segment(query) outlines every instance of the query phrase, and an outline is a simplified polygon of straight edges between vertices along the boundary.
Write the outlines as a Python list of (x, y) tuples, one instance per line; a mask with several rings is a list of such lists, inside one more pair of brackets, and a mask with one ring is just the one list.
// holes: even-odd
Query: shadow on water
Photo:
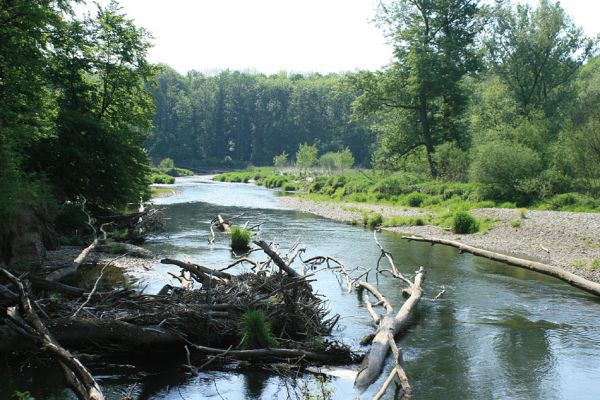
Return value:
[[(415, 323), (399, 343), (403, 349), (406, 371), (413, 386), (416, 399), (600, 399), (600, 300), (553, 278), (465, 254), (461, 255), (454, 248), (403, 241), (395, 234), (383, 233), (378, 236), (383, 246), (392, 253), (400, 270), (410, 275), (422, 264), (428, 270), (424, 296), (413, 318)], [(330, 255), (343, 260), (350, 269), (374, 268), (379, 252), (370, 231), (279, 207), (274, 192), (252, 185), (216, 183), (194, 177), (180, 180), (177, 195), (159, 200), (168, 217), (165, 233), (148, 242), (147, 246), (163, 256), (188, 259), (207, 266), (220, 267), (232, 259), (227, 237), (221, 235), (213, 246), (208, 244), (210, 221), (218, 212), (228, 217), (243, 214), (237, 222), (264, 222), (262, 238), (277, 241), (284, 250), (299, 241), (307, 246), (306, 258), (318, 255)], [(152, 372), (136, 370), (131, 373), (100, 372), (100, 382), (109, 393), (122, 394), (135, 384), (135, 397), (141, 399), (253, 399), (302, 398), (304, 382), (309, 389), (320, 390), (312, 377), (301, 378), (293, 387), (287, 378), (255, 369), (201, 372), (198, 377), (188, 377), (176, 366), (165, 366)], [(333, 336), (362, 351), (359, 341), (373, 330), (368, 314), (355, 295), (345, 293), (332, 273), (324, 271), (319, 273), (313, 287), (328, 298), (331, 311), (342, 316)], [(349, 379), (333, 378), (325, 383), (333, 399), (372, 398), (385, 376), (362, 394), (355, 391)], [(152, 270), (140, 276), (151, 292), (158, 290), (168, 279), (167, 271), (178, 272), (175, 268), (157, 263)], [(403, 301), (398, 281), (379, 275), (379, 288), (398, 310)], [(65, 398), (65, 391), (45, 389), (56, 398)], [(6, 380), (12, 384), (16, 381), (0, 371), (0, 382)], [(432, 300), (443, 287), (447, 291), (437, 301)], [(24, 377), (22, 388), (32, 387)], [(39, 379), (41, 385), (50, 385), (44, 377)], [(0, 388), (0, 397), (5, 394), (10, 392)], [(376, 282), (372, 271), (369, 281)], [(265, 258), (257, 252), (252, 257)]]

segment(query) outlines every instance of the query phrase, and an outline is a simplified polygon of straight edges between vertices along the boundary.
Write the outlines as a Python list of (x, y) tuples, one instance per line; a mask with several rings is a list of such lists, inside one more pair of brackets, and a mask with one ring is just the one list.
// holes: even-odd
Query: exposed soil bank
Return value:
[[(496, 221), (487, 232), (467, 235), (456, 234), (432, 225), (388, 227), (383, 229), (397, 233), (436, 237), (458, 241), (476, 247), (496, 252), (534, 260), (562, 268), (592, 281), (600, 282), (600, 268), (591, 268), (593, 260), (600, 259), (600, 213), (563, 212), (526, 210), (525, 218), (521, 218), (519, 211), (515, 209), (488, 208), (472, 210), (473, 214), (479, 217), (486, 217)], [(380, 213), (385, 217), (397, 215), (407, 216), (426, 215), (427, 211), (369, 204), (321, 202), (286, 196), (279, 199), (283, 206), (341, 221), (348, 222), (355, 220), (361, 223), (363, 211)]]

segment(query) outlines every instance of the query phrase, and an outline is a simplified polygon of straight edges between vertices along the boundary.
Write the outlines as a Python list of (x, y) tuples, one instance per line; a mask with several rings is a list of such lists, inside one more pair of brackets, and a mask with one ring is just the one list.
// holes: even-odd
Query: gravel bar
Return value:
[[(487, 232), (466, 235), (456, 234), (435, 226), (404, 226), (383, 228), (386, 230), (402, 234), (435, 237), (458, 241), (475, 247), (500, 253), (537, 261), (562, 268), (584, 278), (600, 283), (600, 268), (592, 269), (591, 265), (594, 260), (600, 259), (600, 213), (544, 211), (527, 210), (523, 219), (518, 209), (483, 208), (472, 210), (473, 214), (481, 218), (489, 218), (495, 222)], [(358, 221), (362, 222), (362, 212), (380, 212), (384, 217), (395, 216), (411, 216), (424, 215), (428, 213), (419, 209), (357, 203), (318, 202), (310, 200), (287, 196), (279, 198), (282, 206), (344, 222)]]

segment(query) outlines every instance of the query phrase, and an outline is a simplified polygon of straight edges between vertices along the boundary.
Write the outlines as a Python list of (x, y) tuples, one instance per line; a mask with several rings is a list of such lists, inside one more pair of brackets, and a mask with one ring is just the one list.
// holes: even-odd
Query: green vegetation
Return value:
[(146, 61), (146, 54), (150, 45), (148, 32), (137, 27), (122, 14), (116, 1), (97, 8), (97, 12), (85, 18), (78, 18), (70, 8), (76, 2), (44, 0), (32, 2), (7, 2), (0, 7), (0, 35), (2, 42), (0, 49), (0, 188), (0, 259), (10, 256), (10, 242), (27, 230), (44, 231), (53, 224), (60, 204), (85, 197), (88, 209), (98, 212), (114, 212), (130, 202), (138, 202), (149, 195), (147, 176), (148, 159), (143, 146), (150, 134), (154, 107), (147, 83), (152, 81), (157, 69)]
[[(153, 158), (170, 157), (177, 161), (221, 164), (226, 158), (232, 167), (275, 164), (278, 175), (315, 198), (453, 210), (459, 201), (470, 203), (464, 207), (491, 201), (495, 206), (578, 211), (598, 211), (600, 204), (600, 57), (596, 57), (598, 40), (585, 37), (557, 3), (542, 0), (538, 7), (501, 2), (485, 7), (476, 0), (433, 0), (419, 6), (409, 0), (386, 0), (380, 3), (377, 21), (397, 50), (390, 65), (380, 71), (327, 76), (280, 74), (268, 77), (227, 71), (211, 78), (192, 72), (185, 78), (166, 68), (154, 93), (157, 105), (156, 134), (149, 146)], [(364, 175), (347, 171), (354, 163), (377, 171)], [(278, 181), (265, 183), (263, 178), (247, 177), (271, 187), (283, 187)], [(314, 182), (303, 182), (300, 175), (315, 176)]]
[(363, 225), (373, 229), (377, 227), (382, 225), (384, 221), (384, 218), (382, 214), (378, 213), (364, 213), (363, 216)]
[[(354, 89), (348, 88), (345, 84), (343, 75), (300, 74), (283, 72), (268, 76), (256, 73), (229, 71), (206, 75), (193, 70), (183, 75), (168, 67), (164, 67), (152, 91), (156, 107), (154, 134), (147, 143), (149, 155), (156, 162), (165, 158), (172, 158), (176, 164), (196, 168), (213, 168), (242, 169), (250, 164), (263, 166), (275, 164), (278, 168), (285, 167), (288, 161), (294, 159), (300, 144), (317, 145), (322, 154), (329, 152), (343, 152), (346, 147), (350, 150), (356, 163), (365, 166), (369, 165), (374, 141), (374, 134), (366, 121), (351, 119), (352, 103), (356, 96)], [(348, 166), (349, 160), (345, 159), (343, 164)], [(309, 158), (308, 162), (311, 166), (314, 160)]]
[(317, 159), (318, 150), (316, 146), (310, 146), (305, 143), (300, 145), (296, 154), (296, 163), (299, 168), (304, 169), (317, 165), (318, 157)]
[(600, 270), (600, 259), (595, 259), (590, 261), (584, 260), (575, 260), (572, 264), (574, 268), (579, 269), (586, 269), (590, 271)]
[(233, 251), (244, 251), (248, 250), (252, 234), (249, 230), (237, 226), (233, 226), (230, 233), (231, 235), (231, 240), (230, 244)]
[(467, 211), (461, 210), (455, 212), (452, 218), (452, 228), (453, 232), (460, 234), (469, 234), (474, 233), (479, 231), (480, 227), (479, 223), (474, 216)]
[(148, 176), (150, 183), (161, 184), (171, 184), (175, 183), (175, 178), (183, 176), (191, 176), (195, 173), (189, 170), (175, 167), (174, 161), (170, 158), (166, 158), (161, 161), (157, 167), (151, 167), (150, 172)]
[(242, 337), (240, 345), (245, 348), (251, 349), (256, 348), (264, 348), (277, 346), (278, 342), (271, 332), (271, 325), (263, 311), (256, 309), (249, 309), (242, 315), (240, 336)]

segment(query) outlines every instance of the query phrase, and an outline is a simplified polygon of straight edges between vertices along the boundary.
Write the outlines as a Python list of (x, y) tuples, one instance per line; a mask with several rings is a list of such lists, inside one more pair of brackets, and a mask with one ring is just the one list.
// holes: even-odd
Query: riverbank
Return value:
[[(488, 230), (482, 233), (459, 235), (433, 225), (413, 226), (391, 226), (382, 229), (402, 234), (442, 238), (461, 242), (468, 245), (500, 253), (538, 261), (564, 269), (584, 278), (600, 283), (600, 214), (592, 213), (526, 210), (523, 214), (519, 209), (481, 208), (470, 211), (479, 218), (487, 218), (495, 222)], [(381, 213), (384, 218), (426, 216), (428, 212), (417, 208), (406, 208), (358, 203), (318, 202), (297, 197), (283, 196), (278, 199), (282, 206), (344, 222), (362, 221), (363, 213)]]

